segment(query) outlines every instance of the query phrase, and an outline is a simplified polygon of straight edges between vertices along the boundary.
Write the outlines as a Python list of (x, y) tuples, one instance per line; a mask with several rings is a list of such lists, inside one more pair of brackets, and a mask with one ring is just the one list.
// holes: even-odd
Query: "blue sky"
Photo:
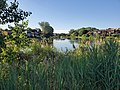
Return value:
[[(55, 32), (66, 32), (71, 29), (75, 29), (83, 27), (90, 27), (88, 26), (95, 27), (101, 29), (107, 28), (111, 27), (116, 28), (120, 27), (120, 0), (18, 0), (20, 4), (20, 8), (27, 11), (31, 11), (32, 13), (32, 15), (28, 18), (27, 18), (29, 21), (29, 27), (36, 28), (38, 28), (39, 27), (38, 22), (45, 21), (49, 22), (51, 26), (55, 29)], [(9, 0), (7, 1), (11, 1), (13, 0)]]

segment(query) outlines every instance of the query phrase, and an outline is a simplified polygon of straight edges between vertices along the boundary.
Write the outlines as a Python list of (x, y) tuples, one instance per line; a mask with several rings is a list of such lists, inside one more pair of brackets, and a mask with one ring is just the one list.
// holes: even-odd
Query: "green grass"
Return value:
[(0, 90), (120, 90), (120, 48), (118, 43), (114, 41), (110, 40), (106, 40), (105, 43), (99, 46), (98, 45), (94, 45), (90, 47), (86, 47), (82, 52), (80, 48), (79, 48), (74, 51), (69, 52), (64, 54), (65, 53), (60, 53), (50, 49), (51, 48), (42, 48), (38, 45), (34, 46), (31, 52), (24, 54), (25, 59), (23, 62), (22, 60), (18, 63), (14, 62), (14, 59), (12, 63), (0, 63)]

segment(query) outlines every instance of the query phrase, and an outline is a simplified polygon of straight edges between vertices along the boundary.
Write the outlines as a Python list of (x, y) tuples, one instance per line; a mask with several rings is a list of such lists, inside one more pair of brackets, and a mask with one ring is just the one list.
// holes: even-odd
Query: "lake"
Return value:
[(58, 39), (54, 39), (53, 41), (53, 45), (57, 50), (62, 51), (73, 50), (73, 49), (78, 47), (79, 46), (78, 41), (79, 40), (75, 40), (65, 39), (64, 40)]
[[(54, 40), (50, 43), (52, 44), (48, 44), (53, 47), (54, 47), (59, 51), (61, 51), (65, 52), (69, 50), (73, 50), (79, 46), (78, 41), (79, 43), (79, 40), (75, 40), (65, 39), (64, 40), (60, 39), (52, 39)], [(21, 49), (21, 51), (26, 52), (26, 50), (31, 51), (30, 47), (29, 49)], [(44, 47), (44, 44), (43, 45)]]

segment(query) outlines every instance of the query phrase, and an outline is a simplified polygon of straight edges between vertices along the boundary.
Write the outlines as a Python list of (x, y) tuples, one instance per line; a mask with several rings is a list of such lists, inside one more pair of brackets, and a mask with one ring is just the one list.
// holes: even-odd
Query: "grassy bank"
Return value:
[[(76, 50), (65, 53), (60, 53), (48, 47), (42, 48), (39, 44), (35, 44), (32, 49), (32, 51), (29, 51), (25, 53), (18, 53), (22, 56), (19, 60), (19, 62), (14, 60), (11, 62), (5, 63), (1, 62), (0, 65), (0, 90), (120, 90), (120, 49), (119, 45), (116, 41), (108, 40), (103, 44), (101, 45), (94, 45), (90, 47), (76, 49)], [(16, 58), (11, 58), (14, 59)]]

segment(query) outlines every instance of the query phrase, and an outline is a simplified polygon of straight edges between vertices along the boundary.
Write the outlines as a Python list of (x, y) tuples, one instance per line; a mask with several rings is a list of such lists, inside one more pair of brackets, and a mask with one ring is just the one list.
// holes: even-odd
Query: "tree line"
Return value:
[(90, 31), (99, 30), (97, 28), (89, 27), (82, 27), (84, 28), (75, 29), (71, 29), (69, 32), (70, 35), (79, 36), (83, 36), (81, 35), (86, 34)]

